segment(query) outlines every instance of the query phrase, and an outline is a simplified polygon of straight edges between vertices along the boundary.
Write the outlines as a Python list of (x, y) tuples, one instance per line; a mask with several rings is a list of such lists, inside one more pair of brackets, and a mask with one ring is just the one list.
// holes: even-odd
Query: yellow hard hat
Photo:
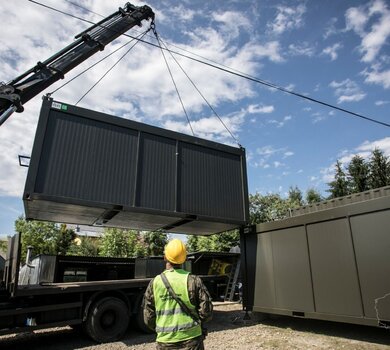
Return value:
[(172, 263), (175, 264), (179, 265), (184, 263), (186, 259), (187, 254), (185, 245), (184, 244), (181, 240), (177, 239), (173, 239), (165, 246), (165, 250), (164, 253), (167, 260)]

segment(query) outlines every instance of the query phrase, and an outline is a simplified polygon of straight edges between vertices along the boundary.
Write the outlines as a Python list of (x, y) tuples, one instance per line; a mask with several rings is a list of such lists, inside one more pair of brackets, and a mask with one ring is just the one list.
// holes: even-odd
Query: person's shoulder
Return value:
[(199, 285), (203, 283), (201, 278), (198, 276), (190, 273), (188, 276), (188, 281), (193, 283), (197, 285)]
[(151, 279), (148, 285), (148, 288), (153, 288), (153, 286), (157, 276), (155, 276), (155, 277)]

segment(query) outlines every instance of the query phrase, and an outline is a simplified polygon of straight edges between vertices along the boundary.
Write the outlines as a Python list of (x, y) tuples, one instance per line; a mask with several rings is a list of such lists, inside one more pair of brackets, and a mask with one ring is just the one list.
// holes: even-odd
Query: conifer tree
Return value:
[(390, 162), (388, 158), (384, 155), (383, 151), (379, 150), (380, 149), (375, 149), (372, 153), (369, 164), (369, 168), (370, 172), (369, 177), (369, 185), (371, 189), (382, 187), (390, 184)]
[(367, 163), (364, 158), (356, 154), (351, 160), (348, 166), (348, 185), (351, 193), (356, 193), (365, 191), (369, 189), (369, 167)]
[(342, 168), (342, 164), (338, 159), (335, 165), (335, 176), (333, 181), (329, 183), (328, 182), (329, 188), (326, 192), (330, 192), (330, 198), (332, 198), (341, 197), (349, 194), (348, 185), (348, 184), (345, 172)]

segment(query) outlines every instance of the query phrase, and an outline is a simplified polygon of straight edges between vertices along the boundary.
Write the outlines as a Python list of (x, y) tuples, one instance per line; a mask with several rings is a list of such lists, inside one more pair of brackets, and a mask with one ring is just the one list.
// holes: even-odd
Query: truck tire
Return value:
[(156, 333), (152, 330), (145, 324), (143, 312), (142, 308), (141, 307), (137, 310), (139, 311), (134, 315), (134, 322), (137, 329), (145, 333), (149, 334)]
[(115, 341), (121, 338), (127, 330), (129, 323), (129, 311), (127, 305), (120, 299), (113, 297), (106, 297), (94, 303), (91, 307), (85, 325), (85, 331), (91, 338), (97, 342), (102, 343)]

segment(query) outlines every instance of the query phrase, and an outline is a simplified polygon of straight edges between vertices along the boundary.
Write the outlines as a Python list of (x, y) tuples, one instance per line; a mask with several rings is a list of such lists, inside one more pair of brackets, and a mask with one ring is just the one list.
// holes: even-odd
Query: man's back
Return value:
[(166, 265), (166, 270), (163, 272), (177, 297), (179, 297), (189, 311), (197, 315), (200, 322), (190, 316), (170, 294), (160, 276), (158, 276), (151, 281), (145, 293), (143, 307), (145, 322), (149, 328), (157, 332), (157, 349), (204, 349), (203, 343), (202, 324), (210, 320), (212, 316), (213, 307), (210, 296), (205, 286), (202, 281), (198, 276), (192, 275), (180, 268), (185, 259), (186, 255), (185, 248), (181, 241), (172, 243), (171, 248), (169, 245), (172, 241), (167, 245), (165, 253)]

